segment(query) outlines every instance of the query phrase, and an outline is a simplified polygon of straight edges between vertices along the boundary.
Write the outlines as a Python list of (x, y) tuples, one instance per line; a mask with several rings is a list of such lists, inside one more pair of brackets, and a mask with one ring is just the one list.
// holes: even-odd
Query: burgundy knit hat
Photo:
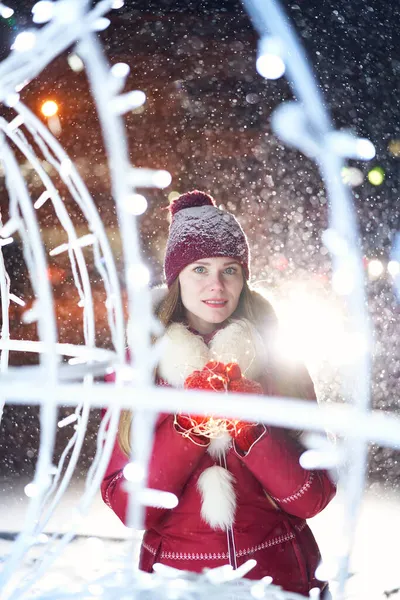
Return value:
[(169, 205), (172, 217), (167, 244), (164, 263), (165, 276), (168, 287), (170, 287), (181, 271), (188, 265), (200, 259), (215, 257), (231, 257), (241, 264), (245, 277), (249, 280), (249, 267), (250, 257), (249, 248), (246, 236), (239, 223), (232, 214), (219, 209), (211, 196), (203, 192), (195, 190), (181, 195)]

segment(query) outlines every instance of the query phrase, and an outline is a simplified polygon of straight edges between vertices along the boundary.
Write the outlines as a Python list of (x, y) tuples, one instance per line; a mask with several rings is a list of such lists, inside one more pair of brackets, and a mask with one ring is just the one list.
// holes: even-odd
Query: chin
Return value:
[(223, 322), (230, 317), (227, 316), (223, 316), (221, 315), (220, 317), (216, 317), (207, 319), (205, 319), (211, 323), (218, 324), (219, 324)]
[(220, 314), (209, 314), (209, 313), (201, 315), (201, 318), (206, 321), (210, 323), (220, 324), (226, 320), (232, 315), (232, 311), (227, 310), (223, 310)]

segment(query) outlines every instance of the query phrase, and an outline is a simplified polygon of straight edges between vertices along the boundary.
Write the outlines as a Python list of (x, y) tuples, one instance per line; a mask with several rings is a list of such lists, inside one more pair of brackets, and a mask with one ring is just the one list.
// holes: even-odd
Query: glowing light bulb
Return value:
[(117, 63), (111, 67), (111, 74), (115, 77), (120, 78), (124, 78), (128, 76), (130, 71), (130, 68), (128, 64), (120, 62), (121, 63)]
[(42, 0), (33, 6), (32, 10), (33, 18), (33, 22), (40, 24), (45, 23), (49, 21), (53, 18), (54, 12), (54, 6), (53, 2), (46, 0)]
[(126, 94), (120, 95), (115, 98), (112, 103), (112, 107), (115, 114), (121, 115), (138, 108), (142, 106), (146, 101), (146, 96), (144, 92), (140, 90), (135, 90)]
[(70, 67), (74, 72), (79, 72), (83, 70), (84, 68), (84, 64), (80, 57), (76, 54), (73, 53), (68, 56), (67, 60)]
[(8, 7), (1, 3), (0, 4), (0, 16), (5, 19), (9, 19), (14, 14), (14, 10), (13, 9)]
[(381, 185), (383, 183), (385, 176), (384, 170), (380, 167), (375, 167), (369, 171), (367, 176), (370, 183), (375, 186)]
[(28, 483), (24, 488), (25, 495), (31, 498), (38, 496), (39, 490), (38, 486), (34, 483)]
[(257, 58), (256, 64), (256, 68), (259, 74), (267, 79), (275, 80), (279, 78), (284, 75), (285, 71), (285, 65), (281, 57), (273, 54), (263, 54)]
[(153, 177), (153, 182), (155, 186), (156, 187), (162, 189), (169, 186), (171, 183), (172, 179), (171, 175), (168, 171), (162, 170), (158, 170), (160, 171), (156, 171)]
[(125, 466), (123, 470), (123, 474), (126, 479), (131, 482), (139, 482), (143, 480), (145, 475), (145, 472), (142, 466), (136, 462), (130, 462)]
[(391, 154), (396, 157), (399, 157), (400, 155), (400, 140), (398, 139), (393, 139), (395, 140), (391, 140), (388, 145), (388, 149)]
[(124, 205), (125, 209), (130, 213), (136, 216), (143, 214), (147, 210), (148, 203), (146, 199), (143, 195), (139, 194), (132, 194), (126, 198)]
[(268, 79), (274, 80), (280, 78), (285, 72), (285, 64), (283, 58), (283, 47), (279, 38), (270, 36), (265, 36), (260, 39), (258, 47), (258, 55), (256, 63), (256, 69), (260, 75)]
[(96, 31), (102, 31), (106, 29), (110, 24), (110, 20), (108, 18), (104, 17), (99, 17), (93, 24), (93, 30)]
[(169, 193), (168, 198), (169, 203), (171, 203), (180, 196), (180, 193), (176, 191), (173, 191)]
[(368, 273), (371, 278), (376, 278), (380, 277), (383, 273), (384, 269), (383, 265), (381, 261), (377, 259), (372, 259), (368, 264)]
[(370, 160), (374, 158), (376, 154), (375, 148), (373, 144), (370, 140), (363, 138), (359, 138), (356, 143), (356, 150), (358, 155), (360, 159), (365, 160)]
[(132, 168), (130, 174), (129, 181), (134, 188), (141, 187), (156, 187), (161, 189), (166, 187), (171, 184), (172, 178), (169, 172), (164, 170), (155, 170), (143, 168)]
[(35, 46), (36, 42), (36, 34), (31, 31), (25, 31), (20, 33), (16, 36), (15, 40), (11, 47), (12, 50), (19, 52), (23, 52), (31, 50)]
[(343, 182), (354, 187), (358, 186), (362, 184), (364, 180), (364, 176), (361, 170), (354, 167), (344, 167), (341, 172)]
[(47, 100), (42, 104), (41, 109), (42, 114), (47, 118), (54, 116), (58, 113), (58, 106), (56, 102), (52, 100)]
[(392, 277), (396, 277), (400, 272), (400, 264), (399, 262), (395, 260), (392, 260), (388, 262), (387, 269), (389, 273)]

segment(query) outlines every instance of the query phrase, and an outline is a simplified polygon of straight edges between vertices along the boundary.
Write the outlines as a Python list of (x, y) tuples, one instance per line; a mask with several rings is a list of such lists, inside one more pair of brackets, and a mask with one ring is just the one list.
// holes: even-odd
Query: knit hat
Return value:
[(188, 265), (198, 260), (213, 257), (231, 257), (241, 264), (245, 277), (249, 279), (249, 247), (245, 233), (236, 219), (232, 214), (219, 209), (211, 196), (203, 192), (195, 190), (181, 195), (171, 203), (170, 208), (172, 219), (169, 231), (164, 263), (165, 276), (168, 287), (170, 287), (181, 271)]

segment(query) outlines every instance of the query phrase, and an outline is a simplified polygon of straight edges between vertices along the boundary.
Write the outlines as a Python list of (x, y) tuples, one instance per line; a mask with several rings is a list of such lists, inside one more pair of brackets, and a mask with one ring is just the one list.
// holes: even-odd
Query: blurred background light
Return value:
[(48, 100), (42, 103), (41, 110), (42, 114), (47, 118), (54, 116), (58, 113), (58, 106), (56, 102), (52, 100)]
[(372, 185), (377, 186), (382, 184), (385, 178), (385, 174), (383, 169), (381, 167), (377, 166), (378, 167), (375, 167), (369, 171), (367, 176), (369, 181)]
[(367, 267), (368, 271), (368, 274), (370, 278), (375, 279), (379, 277), (383, 274), (384, 270), (384, 267), (381, 261), (377, 259), (373, 259), (371, 260), (370, 260)]

